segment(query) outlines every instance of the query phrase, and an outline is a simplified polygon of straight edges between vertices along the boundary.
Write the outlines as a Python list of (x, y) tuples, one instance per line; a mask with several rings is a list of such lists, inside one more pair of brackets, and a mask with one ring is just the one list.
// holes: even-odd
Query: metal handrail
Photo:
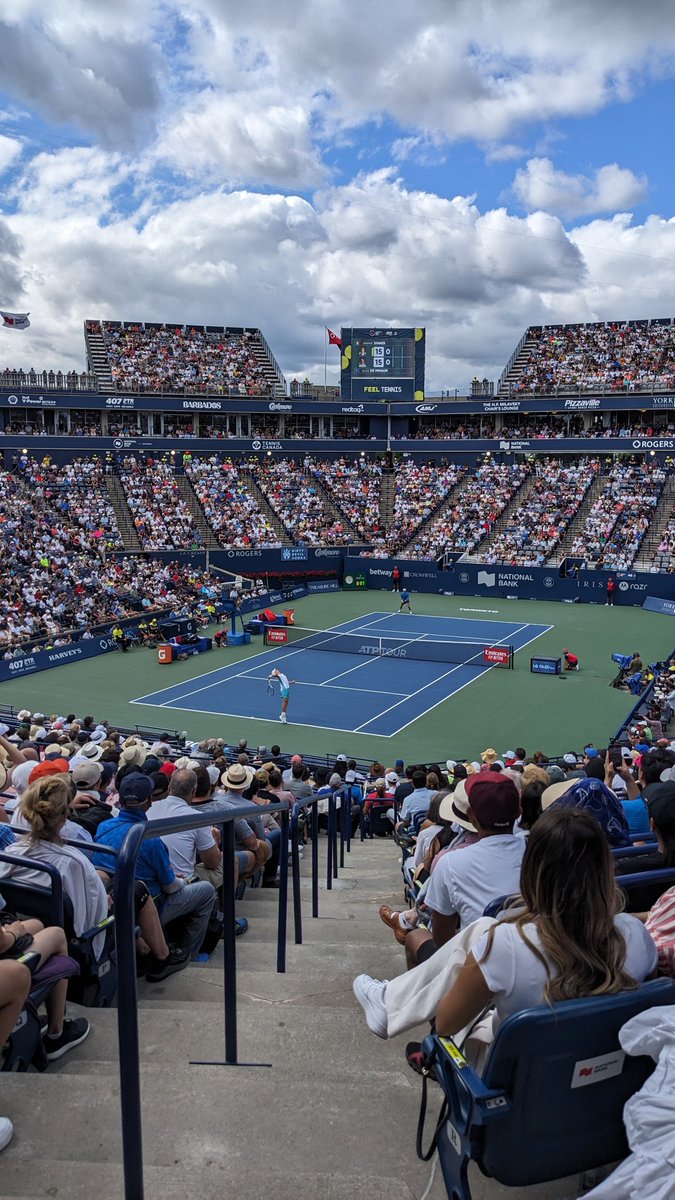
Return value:
[(312, 843), (311, 881), (312, 887), (312, 918), (319, 918), (319, 908), (318, 869), (319, 865), (318, 852), (318, 814), (315, 808), (322, 796), (312, 796), (296, 800), (292, 807), (290, 817), (291, 865), (293, 890), (294, 941), (296, 945), (302, 944), (302, 920), (299, 843), (299, 817), (301, 810), (310, 814), (310, 828)]
[[(184, 816), (132, 824), (120, 847), (113, 891), (116, 921), (118, 983), (118, 1031), (123, 1161), (126, 1200), (144, 1200), (139, 1030), (138, 1026), (134, 898), (135, 866), (142, 842), (147, 839), (198, 828), (220, 826), (223, 868), (224, 968), (223, 980), (225, 1043), (225, 1064), (237, 1065), (235, 911), (234, 864), (234, 820), (260, 815), (260, 805), (252, 804), (227, 812), (200, 814), (191, 811)], [(288, 853), (281, 853), (277, 945), (277, 972), (285, 972), (286, 917), (288, 888)], [(288, 847), (289, 811), (286, 801), (265, 805), (267, 812), (278, 812), (281, 818), (282, 846)]]

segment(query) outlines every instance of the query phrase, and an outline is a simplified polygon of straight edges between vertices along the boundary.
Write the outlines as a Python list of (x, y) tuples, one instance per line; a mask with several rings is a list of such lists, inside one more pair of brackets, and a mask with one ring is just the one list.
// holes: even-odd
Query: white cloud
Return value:
[(513, 185), (514, 194), (527, 211), (541, 210), (556, 213), (569, 218), (598, 213), (610, 213), (631, 208), (645, 199), (648, 191), (648, 180), (615, 163), (602, 166), (592, 175), (572, 175), (556, 169), (549, 158), (532, 158), (516, 174)]
[(0, 3), (0, 70), (5, 90), (57, 123), (72, 123), (117, 148), (151, 141), (158, 124), (190, 107), (196, 92), (204, 108), (210, 99), (237, 98), (246, 111), (246, 97), (258, 93), (265, 105), (292, 113), (298, 104), (317, 133), (334, 131), (387, 117), (401, 125), (404, 137), (422, 135), (450, 142), (471, 137), (483, 144), (506, 140), (526, 123), (592, 113), (611, 102), (629, 99), (647, 75), (672, 76), (675, 50), (675, 15), (668, 0), (646, 0), (638, 8), (629, 0), (591, 7), (583, 0), (540, 0), (534, 16), (530, 0), (481, 0), (427, 0), (411, 22), (409, 0), (315, 0), (300, 11), (295, 0), (249, 0), (243, 5), (225, 5), (219, 0), (150, 0), (142, 5), (126, 0), (112, 6), (102, 0), (25, 0), (20, 4)]
[(12, 164), (16, 162), (22, 151), (22, 144), (20, 140), (0, 134), (0, 175), (2, 175)]
[(303, 188), (318, 184), (326, 174), (312, 141), (308, 111), (299, 104), (280, 103), (276, 93), (268, 91), (243, 91), (227, 95), (206, 92), (196, 97), (172, 116), (161, 134), (152, 156), (189, 176), (223, 180), (234, 185), (244, 182), (265, 183), (275, 187)]
[[(559, 1), (502, 0), (426, 0), (411, 23), (409, 0), (315, 0), (300, 11), (295, 0), (249, 0), (239, 7), (216, 0), (50, 0), (0, 1), (0, 70), (10, 103), (5, 153), (13, 156), (0, 219), (0, 302), (31, 311), (32, 328), (12, 340), (13, 365), (83, 367), (82, 320), (88, 316), (259, 325), (287, 373), (323, 377), (323, 324), (372, 322), (428, 325), (429, 386), (465, 388), (474, 373), (495, 378), (529, 322), (669, 314), (675, 249), (675, 223), (652, 217), (640, 225), (612, 214), (644, 198), (647, 182), (614, 163), (586, 175), (557, 171), (546, 156), (557, 118), (584, 115), (631, 97), (651, 74), (670, 78), (674, 71), (675, 17), (670, 0), (616, 0), (612, 6)], [(489, 204), (458, 177), (447, 197), (407, 187), (402, 170), (412, 161), (435, 161), (461, 140), (470, 140), (493, 163), (527, 156), (520, 143), (540, 147), (515, 179), (526, 216)], [(355, 174), (359, 161), (386, 162), (384, 145), (402, 166)], [(83, 145), (60, 148), (62, 128), (83, 130)], [(354, 177), (337, 185), (337, 167), (353, 152)], [(608, 213), (578, 228), (566, 229), (561, 220)], [(379, 125), (375, 138), (358, 139), (365, 121)]]

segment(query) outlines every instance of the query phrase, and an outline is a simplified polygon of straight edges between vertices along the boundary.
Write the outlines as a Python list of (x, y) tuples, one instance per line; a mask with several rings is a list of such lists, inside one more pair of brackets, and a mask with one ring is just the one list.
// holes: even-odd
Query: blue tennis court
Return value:
[[(482, 663), (482, 647), (512, 645), (517, 653), (553, 627), (549, 625), (377, 612), (336, 625), (325, 636), (322, 649), (308, 648), (302, 641), (262, 651), (132, 701), (174, 712), (181, 710), (266, 721), (278, 721), (280, 710), (279, 692), (269, 696), (266, 685), (269, 672), (276, 666), (293, 681), (288, 712), (288, 724), (370, 735), (393, 736), (493, 668)], [(476, 660), (460, 663), (424, 658), (424, 654), (444, 653), (443, 643), (475, 646)], [(358, 651), (355, 636), (344, 639), (349, 652), (331, 650), (331, 634), (359, 635), (365, 647)], [(378, 638), (395, 639), (382, 645), (410, 646), (410, 656), (377, 652)], [(453, 646), (447, 645), (445, 651), (449, 657)]]

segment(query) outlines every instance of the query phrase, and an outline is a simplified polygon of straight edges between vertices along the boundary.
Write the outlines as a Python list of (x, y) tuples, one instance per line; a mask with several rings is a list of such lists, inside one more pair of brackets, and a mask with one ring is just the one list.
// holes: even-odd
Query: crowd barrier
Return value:
[(102, 635), (74, 643), (6, 660), (0, 661), (0, 682), (17, 679), (35, 673), (109, 653), (117, 649), (117, 644), (111, 635)]
[(394, 567), (399, 566), (404, 584), (412, 591), (445, 595), (483, 596), (498, 599), (526, 599), (604, 604), (606, 600), (607, 582), (611, 575), (615, 581), (614, 604), (642, 606), (648, 594), (667, 600), (675, 600), (675, 575), (599, 570), (580, 570), (578, 577), (562, 577), (558, 567), (513, 567), (504, 565), (455, 562), (446, 569), (440, 569), (434, 561), (422, 561), (403, 558), (385, 559), (362, 557), (345, 557), (344, 574), (365, 576), (367, 588), (391, 590), (391, 574)]

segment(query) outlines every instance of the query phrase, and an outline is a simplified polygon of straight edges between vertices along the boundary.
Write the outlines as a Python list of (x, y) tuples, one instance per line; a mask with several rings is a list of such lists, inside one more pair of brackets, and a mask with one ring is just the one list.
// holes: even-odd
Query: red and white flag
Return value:
[(0, 315), (4, 326), (19, 329), (24, 329), (30, 326), (29, 313), (12, 313), (0, 311)]
[(342, 344), (341, 338), (327, 327), (326, 328), (328, 336), (328, 341), (330, 345), (335, 345), (341, 348)]

